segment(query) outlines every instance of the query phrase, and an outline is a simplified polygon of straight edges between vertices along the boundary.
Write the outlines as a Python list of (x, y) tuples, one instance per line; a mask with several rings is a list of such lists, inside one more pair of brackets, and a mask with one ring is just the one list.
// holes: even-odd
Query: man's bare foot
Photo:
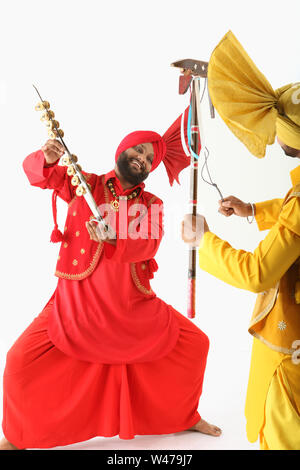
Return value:
[(0, 442), (0, 450), (17, 450), (19, 449), (12, 444), (5, 438), (2, 438)]
[(216, 437), (220, 436), (222, 432), (220, 428), (216, 426), (209, 423), (202, 419), (200, 419), (200, 421), (186, 431), (197, 431), (206, 434), (211, 435)]

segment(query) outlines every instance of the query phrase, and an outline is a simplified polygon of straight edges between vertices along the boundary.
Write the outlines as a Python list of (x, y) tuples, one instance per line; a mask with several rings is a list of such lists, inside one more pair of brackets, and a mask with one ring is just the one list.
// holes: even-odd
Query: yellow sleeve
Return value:
[(274, 199), (268, 200), (263, 202), (255, 203), (255, 207), (256, 211), (255, 217), (259, 230), (264, 230), (269, 229), (277, 222), (279, 215), (284, 199)]
[(206, 232), (202, 238), (199, 248), (199, 262), (200, 268), (221, 280), (235, 287), (251, 291), (257, 293), (268, 289), (274, 286), (288, 269), (296, 260), (300, 255), (300, 198), (293, 197), (284, 206), (276, 224), (272, 228), (266, 237), (260, 243), (253, 253), (239, 249), (235, 249), (227, 242), (221, 239), (211, 232)]

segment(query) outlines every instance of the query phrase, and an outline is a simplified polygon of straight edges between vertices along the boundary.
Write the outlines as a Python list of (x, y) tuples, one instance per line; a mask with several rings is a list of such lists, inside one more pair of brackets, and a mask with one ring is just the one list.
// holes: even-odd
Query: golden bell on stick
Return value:
[(41, 116), (41, 121), (49, 121), (49, 120), (54, 118), (55, 116), (54, 112), (51, 110), (46, 111), (48, 112), (44, 112)]
[(45, 123), (46, 127), (52, 129), (59, 128), (59, 122), (55, 120), (51, 120), (49, 121), (45, 121)]
[(35, 106), (35, 110), (37, 111), (40, 111), (45, 110), (50, 108), (50, 103), (47, 101), (42, 101), (44, 102), (40, 102)]
[(62, 156), (61, 162), (63, 166), (67, 166), (71, 164), (71, 161), (69, 156), (64, 156), (63, 158)]
[(56, 139), (56, 135), (55, 131), (51, 130), (49, 130), (48, 133), (49, 138), (52, 139)]
[(67, 169), (67, 173), (69, 176), (73, 176), (75, 173), (76, 172), (73, 166), (71, 164)]
[(80, 181), (78, 176), (76, 175), (71, 179), (71, 183), (74, 187), (75, 186), (79, 185)]
[(64, 132), (60, 129), (58, 129), (58, 131), (54, 129), (50, 130), (48, 130), (48, 134), (51, 140), (52, 139), (56, 139), (56, 138), (59, 134), (62, 138), (64, 136)]
[(85, 194), (86, 190), (85, 189), (81, 184), (76, 190), (76, 194), (77, 196), (81, 196)]

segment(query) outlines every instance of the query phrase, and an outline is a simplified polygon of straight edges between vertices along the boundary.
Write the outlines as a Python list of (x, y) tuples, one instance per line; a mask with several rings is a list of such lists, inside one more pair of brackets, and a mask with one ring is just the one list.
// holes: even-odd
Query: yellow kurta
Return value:
[[(293, 363), (293, 340), (300, 340), (300, 306), (295, 299), (295, 285), (289, 285), (291, 282), (296, 285), (298, 269), (296, 263), (300, 255), (300, 165), (291, 172), (293, 187), (284, 199), (276, 199), (256, 204), (256, 220), (260, 230), (270, 229), (269, 233), (260, 243), (253, 253), (234, 249), (228, 243), (209, 231), (204, 234), (199, 247), (199, 264), (202, 269), (233, 286), (258, 293), (257, 306), (252, 318), (250, 331), (254, 338), (246, 405), (247, 431), (248, 439), (252, 442), (256, 441), (260, 432), (262, 449), (291, 449), (300, 448), (300, 385), (300, 365)], [(266, 300), (270, 299), (268, 308), (264, 308), (264, 294), (268, 294)]]

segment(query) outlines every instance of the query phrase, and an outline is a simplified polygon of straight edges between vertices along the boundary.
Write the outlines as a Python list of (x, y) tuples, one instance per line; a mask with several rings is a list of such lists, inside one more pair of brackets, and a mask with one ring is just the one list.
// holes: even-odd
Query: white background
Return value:
[[(51, 193), (30, 186), (22, 169), (22, 162), (26, 155), (40, 148), (47, 138), (46, 131), (34, 109), (37, 99), (32, 83), (38, 86), (43, 97), (49, 101), (65, 133), (65, 141), (72, 152), (77, 154), (84, 170), (100, 174), (113, 169), (115, 150), (121, 139), (132, 130), (147, 129), (163, 133), (187, 105), (188, 96), (178, 96), (178, 70), (170, 67), (171, 62), (188, 57), (208, 61), (213, 48), (230, 28), (274, 88), (300, 80), (299, 5), (298, 0), (244, 2), (231, 0), (221, 1), (133, 0), (104, 2), (91, 0), (14, 1), (1, 2), (0, 19), (0, 97), (2, 193), (1, 216), (1, 276), (0, 359), (2, 372), (7, 350), (43, 307), (55, 288), (57, 280), (53, 275), (59, 246), (48, 243), (52, 228)], [(257, 449), (259, 444), (248, 444), (245, 432), (244, 406), (252, 341), (247, 329), (256, 295), (229, 286), (203, 272), (198, 272), (196, 324), (209, 336), (211, 344), (203, 391), (199, 411), (204, 418), (221, 426), (223, 430), (222, 438), (206, 437), (193, 432), (167, 436), (138, 437), (132, 441), (99, 438), (73, 448), (140, 448)], [(246, 201), (258, 201), (284, 196), (290, 187), (289, 172), (298, 162), (285, 157), (277, 143), (268, 149), (266, 159), (258, 160), (233, 136), (218, 116), (211, 121), (206, 103), (203, 110), (207, 143), (210, 150), (209, 166), (212, 176), (225, 196), (232, 194)], [(164, 200), (165, 206), (165, 236), (157, 256), (159, 268), (152, 285), (158, 296), (186, 315), (187, 270), (187, 250), (180, 238), (180, 222), (188, 207), (189, 169), (181, 174), (181, 185), (170, 188), (163, 164), (148, 179), (146, 188)], [(246, 220), (235, 217), (225, 218), (218, 213), (218, 193), (199, 179), (199, 212), (205, 215), (211, 230), (237, 248), (253, 251), (266, 232), (259, 232), (255, 223), (249, 225)], [(60, 200), (58, 206), (59, 226), (63, 227), (66, 208)]]

